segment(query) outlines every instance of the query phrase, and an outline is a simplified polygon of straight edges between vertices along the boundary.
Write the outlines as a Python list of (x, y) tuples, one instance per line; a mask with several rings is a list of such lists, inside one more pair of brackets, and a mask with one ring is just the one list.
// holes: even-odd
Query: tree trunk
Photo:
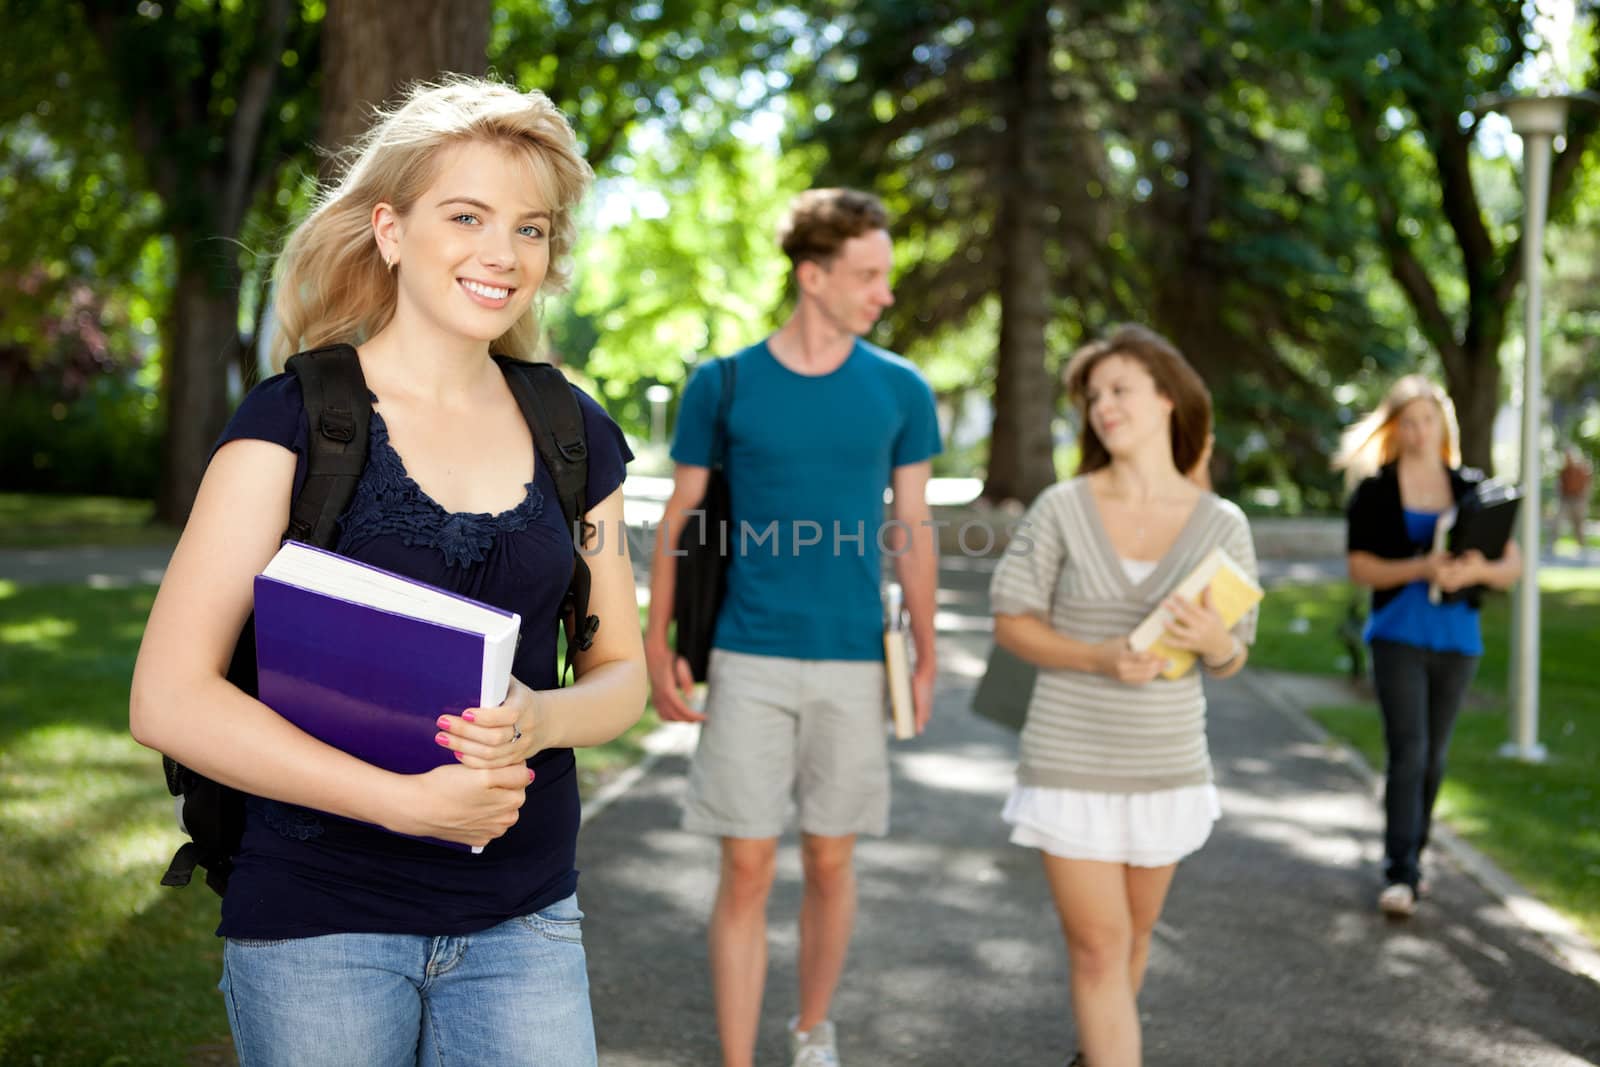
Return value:
[(1456, 409), (1463, 464), (1481, 469), (1490, 476), (1494, 473), (1492, 451), (1494, 422), (1499, 406), (1501, 370), (1496, 356), (1504, 331), (1503, 326), (1491, 337), (1485, 336), (1475, 349), (1462, 349), (1462, 360), (1446, 362), (1445, 387)]
[(1011, 73), (1006, 114), (1008, 147), (1002, 177), (995, 183), (1002, 196), (996, 222), (996, 236), (1001, 258), (999, 272), (1000, 328), (994, 399), (994, 419), (984, 497), (995, 501), (1014, 499), (1027, 503), (1055, 480), (1051, 429), (1057, 392), (1047, 364), (1045, 336), (1051, 295), (1050, 276), (1045, 253), (1045, 181), (1037, 123), (1049, 104), (1048, 67), (1051, 38), (1046, 4), (1036, 3), (1021, 23)]
[[(447, 72), (483, 75), (487, 68), (487, 48), (492, 17), (490, 0), (452, 0), (447, 4), (431, 0), (329, 0), (323, 27), (323, 97), (320, 140), (325, 149), (340, 150), (368, 125), (371, 107), (386, 102), (407, 82), (435, 78)], [(332, 174), (326, 161), (320, 173), (325, 182)]]
[(234, 284), (219, 283), (214, 267), (179, 241), (178, 272), (166, 335), (169, 342), (164, 363), (163, 394), (166, 418), (161, 481), (157, 493), (157, 515), (163, 522), (180, 526), (188, 517), (211, 451), (228, 418), (227, 367), (236, 358), (240, 342), (237, 329), (237, 270), (232, 271)]

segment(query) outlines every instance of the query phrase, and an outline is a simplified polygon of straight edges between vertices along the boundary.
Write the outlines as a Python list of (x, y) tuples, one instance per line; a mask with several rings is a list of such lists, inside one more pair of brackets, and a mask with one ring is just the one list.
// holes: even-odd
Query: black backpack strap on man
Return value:
[(592, 579), (583, 549), (596, 531), (587, 516), (588, 451), (583, 416), (574, 392), (558, 368), (546, 363), (532, 363), (496, 356), (498, 362), (532, 432), (539, 458), (549, 471), (557, 489), (562, 513), (574, 546), (574, 563), (571, 581), (559, 613), (567, 627), (567, 646), (561, 681), (573, 671), (576, 651), (590, 649), (599, 626), (599, 617), (588, 613)]
[(717, 618), (726, 595), (731, 555), (729, 540), (732, 523), (731, 489), (727, 474), (730, 439), (729, 422), (736, 385), (737, 361), (731, 356), (717, 360), (721, 388), (713, 431), (713, 444), (705, 492), (695, 510), (699, 513), (699, 523), (687, 522), (677, 536), (677, 559), (673, 611), (676, 654), (685, 660), (696, 683), (707, 680)]
[[(292, 504), (286, 537), (331, 550), (338, 541), (338, 521), (350, 504), (367, 458), (372, 401), (354, 348), (340, 344), (291, 356), (286, 368), (298, 378), (309, 427), (306, 477)], [(587, 469), (587, 451), (581, 413), (571, 387), (554, 367), (497, 358), (530, 427), (540, 456), (556, 483), (569, 531), (582, 516)], [(163, 755), (168, 790), (179, 799), (180, 818), (191, 839), (176, 852), (161, 882), (167, 886), (188, 886), (196, 866), (206, 868), (206, 885), (224, 895), (244, 826), (243, 793), (213, 781)], [(226, 674), (233, 684), (252, 696), (258, 691), (253, 617), (246, 618)], [(585, 620), (583, 648), (588, 648), (599, 621), (588, 614), (589, 572), (575, 545), (575, 571), (563, 604), (563, 613)], [(569, 637), (568, 669), (574, 655)]]

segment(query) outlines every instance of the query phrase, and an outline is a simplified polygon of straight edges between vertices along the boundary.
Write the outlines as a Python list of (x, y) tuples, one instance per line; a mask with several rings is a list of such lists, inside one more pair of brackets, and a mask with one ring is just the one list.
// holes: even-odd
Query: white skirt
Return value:
[(1014, 827), (1010, 839), (1015, 844), (1039, 849), (1062, 858), (1120, 863), (1143, 867), (1165, 867), (1200, 849), (1221, 812), (1216, 786), (1207, 784), (1143, 793), (1110, 793), (1015, 785), (1003, 811), (1003, 819)]

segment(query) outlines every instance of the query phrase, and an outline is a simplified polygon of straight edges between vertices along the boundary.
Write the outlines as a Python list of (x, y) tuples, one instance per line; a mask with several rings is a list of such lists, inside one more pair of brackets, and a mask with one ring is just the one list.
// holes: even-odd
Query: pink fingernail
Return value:
[(475, 715), (470, 711), (463, 711), (460, 716), (464, 720), (468, 722), (475, 722)]
[(435, 736), (436, 743), (447, 748), (450, 743), (450, 738), (448, 734), (440, 733)]
[(455, 758), (459, 761), (463, 759), (463, 754), (459, 751), (454, 751), (453, 754)]
[(528, 778), (530, 782), (534, 780), (535, 776), (535, 772), (530, 768), (528, 771)]
[(448, 716), (440, 716), (436, 721), (436, 726), (441, 730), (448, 730), (450, 723)]

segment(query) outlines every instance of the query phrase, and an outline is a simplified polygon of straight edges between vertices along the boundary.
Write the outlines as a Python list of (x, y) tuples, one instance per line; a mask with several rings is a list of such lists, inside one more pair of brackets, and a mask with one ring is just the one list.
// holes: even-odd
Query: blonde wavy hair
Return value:
[[(276, 263), (274, 312), (278, 328), (271, 347), (272, 365), (279, 370), (294, 352), (339, 342), (358, 343), (380, 331), (392, 319), (396, 304), (396, 279), (383, 262), (372, 229), (372, 211), (385, 201), (404, 217), (435, 178), (442, 153), (465, 143), (484, 143), (504, 147), (520, 156), (551, 205), (550, 264), (540, 294), (564, 292), (571, 278), (570, 254), (577, 234), (573, 211), (594, 178), (566, 118), (541, 91), (524, 92), (494, 81), (459, 75), (411, 86), (395, 107), (377, 111), (373, 125), (337, 157), (337, 179), (319, 195), (312, 211), (289, 236)], [(534, 357), (539, 343), (538, 307), (535, 303), (491, 346), (493, 351), (524, 360)]]
[(1452, 469), (1460, 464), (1459, 431), (1453, 405), (1446, 391), (1424, 375), (1414, 374), (1399, 379), (1390, 389), (1379, 406), (1343, 432), (1339, 449), (1333, 460), (1333, 469), (1344, 470), (1347, 484), (1352, 487), (1399, 457), (1400, 452), (1397, 436), (1399, 418), (1404, 408), (1419, 400), (1428, 400), (1437, 405), (1445, 431), (1441, 441), (1441, 460)]

